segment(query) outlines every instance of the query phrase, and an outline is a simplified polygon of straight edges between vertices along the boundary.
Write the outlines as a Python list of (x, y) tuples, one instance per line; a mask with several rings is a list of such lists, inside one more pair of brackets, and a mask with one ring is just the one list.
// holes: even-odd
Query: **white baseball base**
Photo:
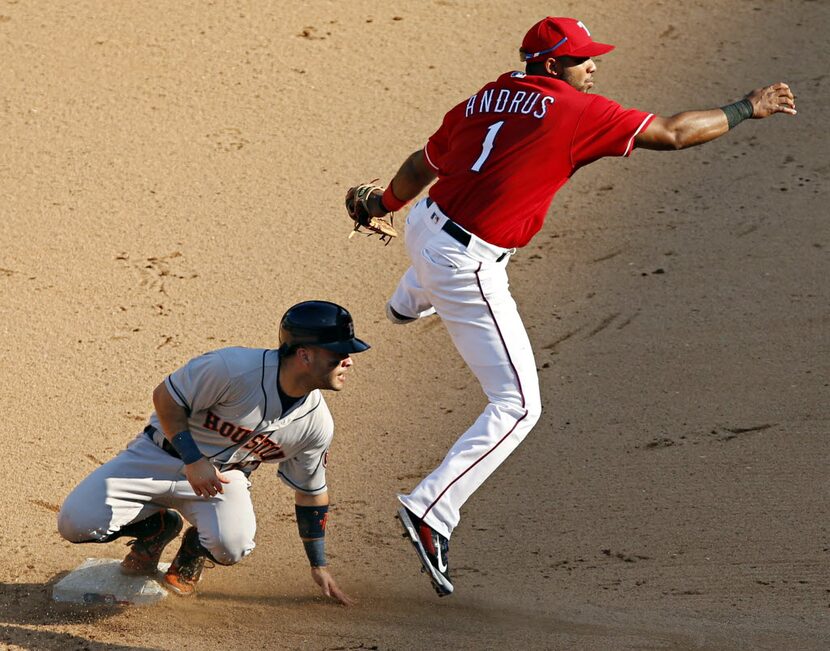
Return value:
[[(54, 601), (87, 604), (122, 605), (146, 605), (158, 602), (167, 596), (167, 592), (153, 576), (128, 576), (121, 573), (119, 559), (101, 559), (89, 558), (53, 586), (52, 597)], [(169, 563), (159, 563), (159, 569), (162, 574), (169, 567)]]

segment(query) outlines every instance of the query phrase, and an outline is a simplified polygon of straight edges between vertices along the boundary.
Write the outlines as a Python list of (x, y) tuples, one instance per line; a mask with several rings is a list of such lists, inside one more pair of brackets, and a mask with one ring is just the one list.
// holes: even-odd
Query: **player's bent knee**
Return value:
[(64, 506), (59, 513), (57, 517), (57, 526), (59, 534), (67, 541), (73, 543), (108, 542), (110, 537), (107, 526), (100, 526), (100, 523), (92, 522), (89, 519), (75, 516), (81, 514), (75, 514), (68, 510)]
[(538, 422), (541, 416), (542, 408), (541, 401), (533, 396), (524, 396), (523, 400), (519, 400), (513, 399), (501, 402), (492, 403), (493, 408), (504, 416), (516, 419), (520, 425), (514, 433), (521, 441)]
[(524, 396), (525, 400), (525, 404), (524, 407), (528, 415), (525, 418), (528, 429), (534, 427), (541, 417), (542, 409), (541, 397), (538, 391), (530, 391)]
[(386, 305), (386, 313), (387, 319), (391, 322), (395, 324), (408, 324), (413, 322), (417, 320), (417, 317), (409, 317), (402, 314), (395, 310), (391, 305), (392, 304), (388, 302)]
[(535, 427), (539, 420), (542, 416), (542, 405), (535, 405), (527, 410), (527, 417), (524, 419), (527, 423), (527, 428), (529, 432), (531, 428)]
[(226, 566), (233, 565), (239, 562), (253, 551), (255, 544), (249, 540), (243, 541), (241, 540), (237, 542), (223, 541), (208, 545), (202, 544), (211, 559), (218, 564)]
[(253, 551), (252, 548), (228, 548), (224, 547), (215, 548), (208, 550), (210, 558), (219, 565), (228, 566), (233, 565), (239, 562)]
[(57, 528), (60, 535), (66, 540), (70, 542), (79, 542), (77, 539), (78, 531), (70, 517), (62, 510), (58, 513), (57, 520)]
[(527, 414), (526, 418), (528, 430), (537, 424), (541, 416), (542, 411), (542, 407), (541, 402), (535, 402), (527, 404)]

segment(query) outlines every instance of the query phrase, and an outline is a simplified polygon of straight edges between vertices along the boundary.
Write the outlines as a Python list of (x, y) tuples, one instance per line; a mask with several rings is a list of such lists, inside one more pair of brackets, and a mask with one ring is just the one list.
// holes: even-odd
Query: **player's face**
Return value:
[(309, 358), (310, 362), (309, 370), (317, 389), (340, 391), (344, 386), (347, 372), (353, 364), (351, 357), (347, 354), (334, 352), (327, 349), (314, 347)]
[(586, 93), (594, 86), (593, 75), (596, 70), (596, 66), (593, 60), (588, 58), (560, 57), (557, 61), (557, 66), (559, 74), (559, 78), (567, 83), (577, 90)]

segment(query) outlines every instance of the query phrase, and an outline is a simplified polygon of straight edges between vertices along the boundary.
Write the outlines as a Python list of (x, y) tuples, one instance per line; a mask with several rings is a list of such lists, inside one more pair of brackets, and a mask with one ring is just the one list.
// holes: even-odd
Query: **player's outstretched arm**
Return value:
[(700, 111), (687, 111), (668, 117), (655, 116), (646, 129), (636, 136), (635, 141), (637, 147), (656, 150), (678, 150), (705, 143), (718, 138), (745, 119), (762, 119), (778, 113), (796, 115), (794, 95), (786, 83), (779, 83), (757, 89), (746, 95), (744, 99), (724, 107)]
[(296, 490), (295, 495), (295, 507), (299, 533), (311, 566), (311, 574), (314, 581), (321, 589), (324, 595), (346, 606), (351, 606), (356, 602), (340, 589), (328, 569), (325, 554), (325, 537), (329, 500), (327, 492), (316, 495), (309, 495)]
[[(406, 203), (415, 197), (435, 179), (437, 175), (425, 160), (423, 150), (417, 150), (406, 159), (390, 183), (391, 190), (396, 198), (402, 203)], [(388, 213), (381, 201), (381, 193), (370, 196), (368, 207), (373, 217), (382, 217)]]

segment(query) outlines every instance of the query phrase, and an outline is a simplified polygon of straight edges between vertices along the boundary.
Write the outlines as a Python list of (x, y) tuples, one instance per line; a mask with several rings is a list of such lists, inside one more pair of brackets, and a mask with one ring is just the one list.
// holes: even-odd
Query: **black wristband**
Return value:
[(201, 459), (203, 456), (194, 440), (190, 431), (186, 429), (176, 434), (171, 440), (171, 444), (178, 453), (183, 462), (188, 465)]
[(328, 505), (318, 506), (307, 506), (295, 505), (295, 513), (300, 537), (304, 540), (323, 538), (325, 535), (325, 531), (328, 514)]
[(325, 556), (325, 539), (323, 538), (313, 540), (303, 541), (305, 551), (311, 567), (325, 567), (327, 563)]
[(728, 123), (728, 128), (731, 129), (744, 120), (753, 117), (754, 110), (751, 101), (747, 97), (732, 104), (721, 107), (726, 115)]

